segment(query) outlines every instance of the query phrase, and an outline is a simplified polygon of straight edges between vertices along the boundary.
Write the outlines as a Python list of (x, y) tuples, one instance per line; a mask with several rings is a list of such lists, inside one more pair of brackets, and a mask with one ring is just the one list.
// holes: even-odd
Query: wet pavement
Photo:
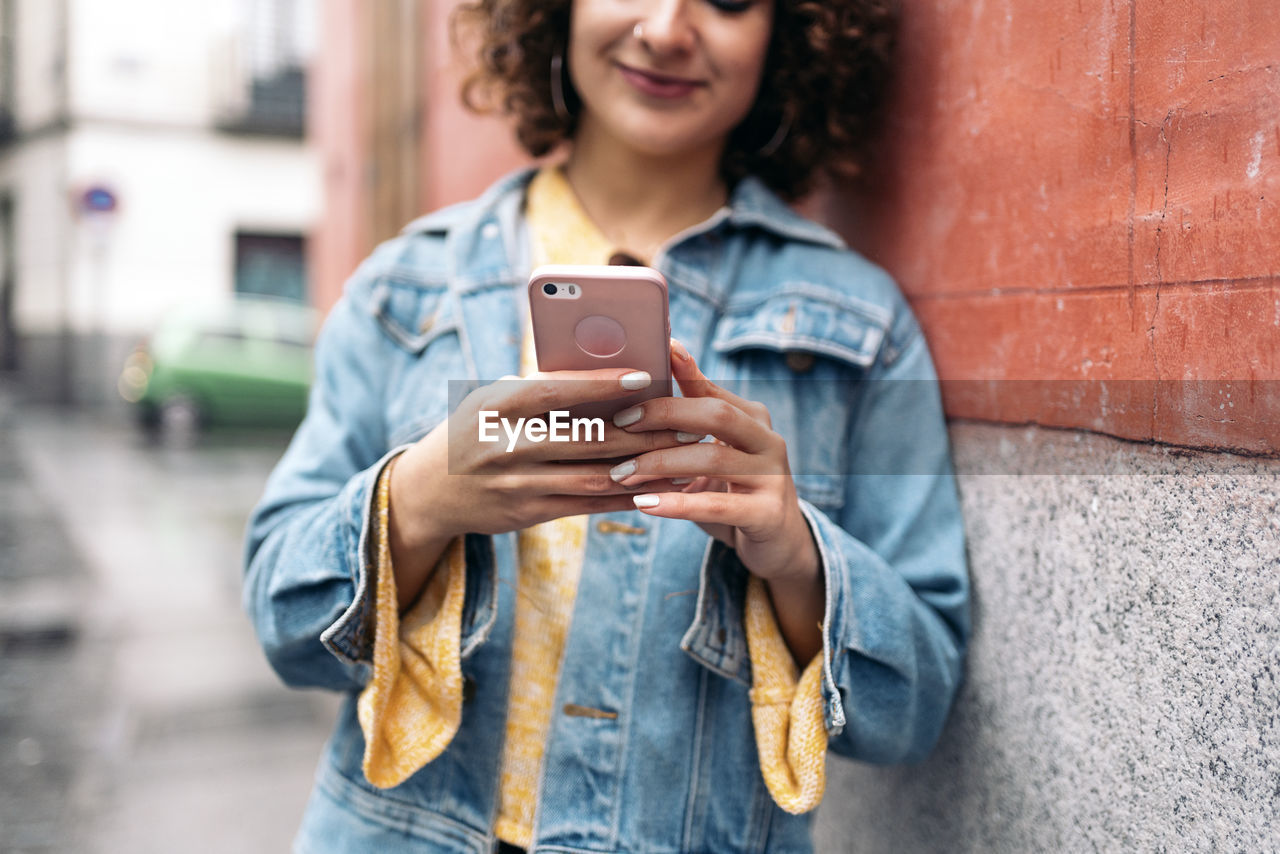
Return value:
[(245, 520), (286, 440), (286, 434), (209, 435), (189, 448), (150, 445), (125, 419), (20, 407), (0, 389), (0, 852), (281, 852), (289, 848), (336, 705), (335, 697), (285, 689), (266, 665), (240, 606), (240, 548)]

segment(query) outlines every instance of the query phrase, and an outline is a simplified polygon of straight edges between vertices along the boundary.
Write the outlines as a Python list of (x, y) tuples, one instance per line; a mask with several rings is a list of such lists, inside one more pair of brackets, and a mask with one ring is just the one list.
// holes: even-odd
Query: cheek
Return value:
[(762, 45), (756, 50), (743, 50), (739, 43), (735, 56), (723, 66), (726, 78), (730, 83), (733, 95), (733, 105), (745, 115), (754, 102), (761, 80), (765, 59), (764, 55), (767, 45)]

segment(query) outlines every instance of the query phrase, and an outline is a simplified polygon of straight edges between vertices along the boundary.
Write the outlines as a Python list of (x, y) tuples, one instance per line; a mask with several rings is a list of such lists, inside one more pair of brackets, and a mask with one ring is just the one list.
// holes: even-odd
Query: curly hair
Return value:
[[(848, 176), (861, 173), (873, 133), (880, 120), (897, 28), (896, 0), (775, 0), (773, 28), (760, 91), (749, 114), (731, 134), (721, 161), (722, 173), (728, 184), (753, 173), (783, 198), (794, 200), (807, 192), (820, 169)], [(456, 7), (450, 23), (456, 47), (471, 37), (476, 47), (475, 66), (463, 82), (462, 102), (475, 112), (498, 112), (514, 118), (517, 141), (530, 155), (541, 157), (572, 136), (580, 102), (566, 76), (563, 93), (571, 115), (567, 120), (556, 114), (551, 90), (550, 71), (553, 54), (567, 52), (571, 0), (475, 0)], [(780, 144), (770, 144), (784, 122), (790, 125)]]

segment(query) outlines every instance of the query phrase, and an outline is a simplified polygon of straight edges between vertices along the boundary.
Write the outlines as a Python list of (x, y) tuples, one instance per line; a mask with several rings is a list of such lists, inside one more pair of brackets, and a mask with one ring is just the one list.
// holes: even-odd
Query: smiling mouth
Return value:
[(703, 81), (645, 71), (622, 64), (616, 63), (622, 75), (634, 88), (647, 95), (660, 98), (676, 98), (683, 97), (706, 85)]

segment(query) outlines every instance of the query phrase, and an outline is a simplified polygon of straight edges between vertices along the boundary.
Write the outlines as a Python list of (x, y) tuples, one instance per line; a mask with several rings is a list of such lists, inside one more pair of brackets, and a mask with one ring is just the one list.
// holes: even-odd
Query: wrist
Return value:
[(429, 486), (421, 473), (412, 448), (388, 463), (388, 525), (392, 543), (400, 550), (410, 553), (431, 549), (437, 544), (450, 542), (458, 533), (449, 529), (428, 497), (440, 491)]

